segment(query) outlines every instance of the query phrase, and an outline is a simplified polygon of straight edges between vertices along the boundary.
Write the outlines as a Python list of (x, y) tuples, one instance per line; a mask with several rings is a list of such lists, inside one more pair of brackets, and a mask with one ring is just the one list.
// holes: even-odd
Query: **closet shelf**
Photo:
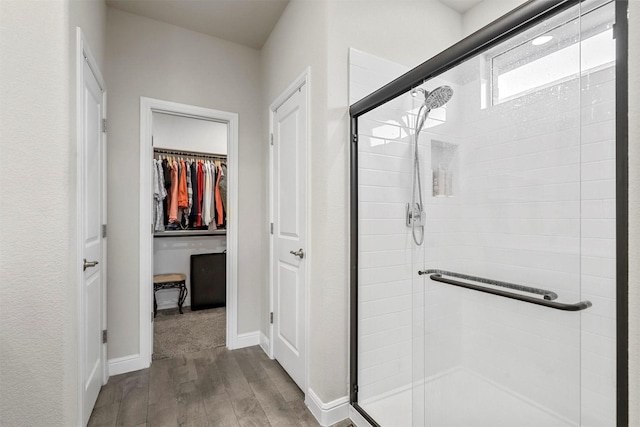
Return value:
[(154, 233), (154, 237), (176, 237), (199, 236), (207, 236), (226, 235), (228, 230), (170, 230), (172, 231), (156, 232)]

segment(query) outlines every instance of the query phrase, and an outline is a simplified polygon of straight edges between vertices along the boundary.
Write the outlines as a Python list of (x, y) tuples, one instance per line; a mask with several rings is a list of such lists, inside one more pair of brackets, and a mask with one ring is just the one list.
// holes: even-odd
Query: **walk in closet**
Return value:
[(153, 198), (153, 233), (154, 314), (155, 318), (153, 359), (158, 359), (226, 344), (226, 229), (229, 219), (227, 212), (227, 173), (228, 124), (200, 118), (153, 112), (153, 158), (148, 160), (152, 162)]

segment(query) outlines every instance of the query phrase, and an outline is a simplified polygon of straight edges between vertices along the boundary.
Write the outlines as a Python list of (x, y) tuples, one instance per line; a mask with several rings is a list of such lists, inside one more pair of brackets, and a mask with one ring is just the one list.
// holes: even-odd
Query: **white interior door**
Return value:
[(82, 337), (84, 345), (82, 357), (83, 381), (83, 421), (86, 425), (103, 382), (104, 364), (102, 335), (103, 325), (103, 273), (104, 261), (102, 229), (103, 213), (103, 147), (102, 122), (104, 110), (102, 90), (89, 65), (85, 62), (83, 72), (84, 85), (82, 94), (83, 112), (83, 137), (80, 161), (82, 173), (81, 187), (82, 205), (82, 234), (83, 252), (81, 262), (83, 262), (82, 305), (83, 314)]
[(273, 217), (274, 221), (273, 240), (273, 332), (273, 355), (302, 390), (306, 392), (305, 383), (305, 369), (306, 351), (305, 344), (306, 296), (307, 240), (306, 183), (307, 131), (306, 106), (307, 88), (305, 84), (285, 101), (275, 112), (273, 117)]

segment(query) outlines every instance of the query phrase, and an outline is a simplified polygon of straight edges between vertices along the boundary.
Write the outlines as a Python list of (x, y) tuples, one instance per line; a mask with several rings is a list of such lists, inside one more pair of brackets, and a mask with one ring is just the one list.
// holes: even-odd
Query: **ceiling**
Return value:
[[(256, 49), (262, 48), (290, 0), (106, 0), (107, 5), (111, 7), (209, 35)], [(479, 3), (484, 0), (438, 0), (442, 3), (460, 13), (464, 13)]]
[(483, 0), (438, 0), (442, 3), (462, 14), (466, 12), (473, 7)]
[(289, 0), (106, 0), (107, 5), (111, 7), (206, 34), (253, 48), (260, 49), (265, 43), (287, 5)]

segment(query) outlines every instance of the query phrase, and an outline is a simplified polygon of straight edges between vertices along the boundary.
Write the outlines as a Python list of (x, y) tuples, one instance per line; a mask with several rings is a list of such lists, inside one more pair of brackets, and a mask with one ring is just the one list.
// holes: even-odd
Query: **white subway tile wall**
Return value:
[[(376, 400), (410, 386), (412, 382), (412, 285), (413, 255), (404, 222), (405, 204), (409, 197), (411, 184), (409, 148), (407, 137), (410, 131), (392, 123), (394, 117), (400, 117), (401, 112), (385, 109), (359, 119), (358, 168), (359, 192), (359, 337), (358, 341), (359, 397), (360, 403), (366, 406), (369, 401)], [(350, 103), (357, 101), (406, 71), (406, 67), (351, 49), (349, 79)], [(396, 147), (391, 148), (391, 142), (395, 142)]]
[[(402, 410), (413, 407), (413, 422), (424, 416), (424, 394), (425, 378), (456, 367), (461, 363), (461, 308), (450, 289), (435, 290), (425, 293), (423, 279), (418, 279), (417, 271), (424, 266), (424, 250), (417, 250), (405, 222), (406, 206), (411, 197), (412, 146), (410, 137), (419, 102), (408, 95), (397, 99), (361, 117), (359, 123), (358, 162), (359, 198), (359, 324), (358, 353), (359, 402), (365, 409), (390, 396), (399, 396), (410, 401), (401, 403)], [(406, 67), (351, 49), (350, 54), (350, 101), (353, 103), (407, 71)], [(448, 255), (444, 252), (435, 253), (436, 242), (443, 242), (446, 237), (440, 230), (427, 232), (425, 250), (443, 262)], [(439, 352), (428, 352), (429, 359), (425, 362), (425, 340), (438, 346)], [(424, 127), (442, 123), (443, 115), (439, 112)], [(430, 153), (422, 147), (423, 165), (430, 165)], [(447, 220), (447, 211), (443, 210), (438, 214), (434, 214), (433, 219)]]
[[(405, 95), (359, 118), (358, 170), (359, 188), (359, 350), (358, 354), (359, 402), (365, 409), (381, 399), (413, 390), (413, 425), (440, 400), (425, 399), (425, 383), (459, 369), (468, 370), (569, 425), (602, 427), (615, 425), (615, 97), (615, 73), (612, 66), (514, 100), (480, 109), (481, 80), (468, 78), (470, 68), (478, 75), (478, 61), (469, 61), (466, 72), (453, 70), (425, 85), (428, 90), (447, 83), (456, 91), (443, 116), (422, 132), (420, 143), (422, 185), (426, 208), (425, 244), (417, 250), (405, 221), (405, 205), (411, 198), (412, 168), (411, 129), (418, 100)], [(592, 301), (593, 307), (579, 313), (567, 313), (456, 288), (417, 277), (418, 269), (437, 268), (554, 290), (562, 302)], [(350, 98), (351, 104), (406, 71), (405, 67), (353, 49), (350, 53)], [(431, 197), (433, 140), (456, 145), (456, 159), (451, 164), (454, 186), (454, 197)]]

